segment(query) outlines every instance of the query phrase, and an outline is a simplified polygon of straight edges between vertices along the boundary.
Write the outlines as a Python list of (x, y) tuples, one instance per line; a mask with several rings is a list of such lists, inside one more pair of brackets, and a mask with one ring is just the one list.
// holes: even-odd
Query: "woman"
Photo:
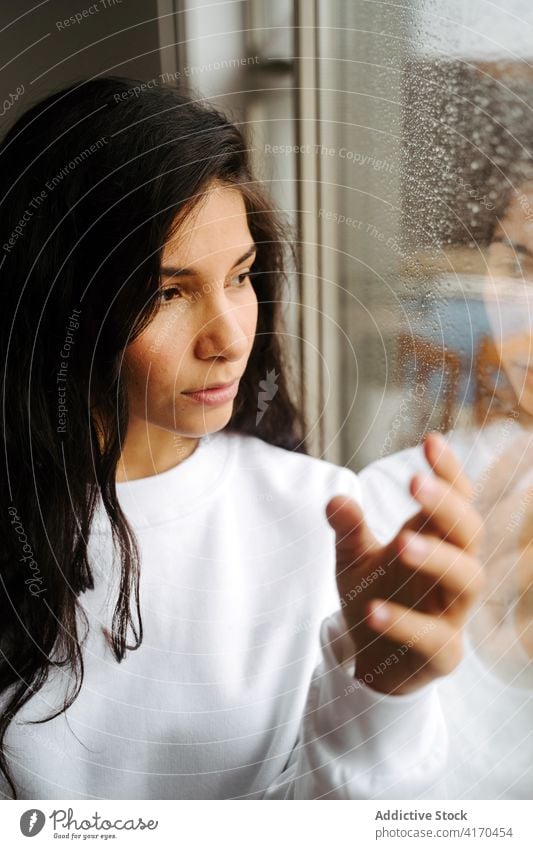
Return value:
[[(38, 102), (12, 127), (0, 147), (2, 167), (4, 473), (8, 490), (2, 552), (1, 759), (6, 795), (27, 798), (346, 798), (418, 794), (442, 767), (447, 745), (433, 679), (450, 671), (460, 660), (463, 623), (480, 585), (476, 552), (481, 522), (469, 503), (469, 486), (450, 451), (430, 438), (425, 450), (435, 475), (411, 483), (421, 508), (415, 524), (384, 549), (369, 536), (358, 505), (359, 483), (352, 471), (306, 456), (302, 416), (291, 396), (282, 339), (284, 229), (250, 171), (245, 143), (239, 131), (214, 109), (168, 87), (139, 89), (135, 80), (111, 77), (79, 83)], [(432, 550), (424, 569), (413, 579), (416, 541)]]

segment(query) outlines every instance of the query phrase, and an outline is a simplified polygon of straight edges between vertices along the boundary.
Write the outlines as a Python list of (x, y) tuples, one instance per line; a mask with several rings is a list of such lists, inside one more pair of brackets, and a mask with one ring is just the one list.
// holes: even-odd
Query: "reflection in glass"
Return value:
[(477, 506), (485, 519), (486, 533), (481, 553), (487, 579), (487, 587), (470, 623), (470, 633), (478, 654), (494, 674), (511, 686), (533, 688), (533, 279), (533, 247), (532, 184), (527, 182), (514, 193), (495, 229), (488, 253), (488, 272), (484, 281), (483, 296), (496, 353), (495, 366), (501, 369), (512, 388), (513, 417), (520, 430), (512, 437), (502, 440), (493, 460), (476, 484)]

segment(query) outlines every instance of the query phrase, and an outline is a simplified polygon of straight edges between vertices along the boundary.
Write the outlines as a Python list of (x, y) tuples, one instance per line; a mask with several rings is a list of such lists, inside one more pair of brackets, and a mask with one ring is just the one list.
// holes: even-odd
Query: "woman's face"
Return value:
[[(133, 428), (143, 422), (143, 428), (163, 429), (187, 437), (197, 437), (223, 428), (231, 417), (233, 402), (253, 345), (257, 325), (258, 303), (249, 275), (255, 256), (255, 248), (248, 224), (243, 198), (238, 190), (221, 186), (210, 189), (205, 200), (184, 222), (177, 237), (164, 247), (159, 311), (148, 327), (125, 351), (123, 366)], [(190, 392), (233, 382), (233, 387), (223, 395), (192, 396)]]
[(486, 303), (493, 330), (493, 337), (501, 359), (502, 366), (513, 388), (521, 407), (529, 414), (533, 414), (533, 185), (525, 184), (511, 201), (495, 230), (488, 256), (490, 279), (488, 291), (492, 296)]

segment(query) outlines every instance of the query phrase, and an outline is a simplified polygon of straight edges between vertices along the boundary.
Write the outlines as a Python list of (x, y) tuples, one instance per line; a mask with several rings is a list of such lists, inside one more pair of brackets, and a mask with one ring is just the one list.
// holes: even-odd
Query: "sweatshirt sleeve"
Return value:
[[(440, 798), (436, 782), (444, 770), (448, 747), (447, 732), (436, 685), (432, 683), (412, 694), (396, 696), (381, 694), (353, 678), (355, 670), (351, 639), (343, 627), (344, 621), (340, 610), (323, 620), (320, 630), (322, 658), (313, 675), (296, 743), (283, 772), (265, 792), (265, 799), (413, 799), (423, 794), (423, 798)], [(433, 783), (436, 788), (434, 797), (431, 791)]]

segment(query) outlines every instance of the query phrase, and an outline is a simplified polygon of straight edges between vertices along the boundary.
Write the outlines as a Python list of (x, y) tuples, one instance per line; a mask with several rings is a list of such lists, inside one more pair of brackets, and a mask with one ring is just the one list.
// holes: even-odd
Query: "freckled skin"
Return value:
[(159, 312), (146, 330), (125, 350), (122, 373), (127, 388), (131, 421), (117, 473), (117, 481), (149, 476), (173, 467), (193, 452), (201, 435), (218, 431), (226, 425), (232, 414), (233, 400), (215, 407), (196, 403), (182, 393), (212, 384), (227, 383), (243, 375), (253, 346), (258, 316), (257, 298), (247, 271), (251, 269), (255, 256), (236, 264), (253, 244), (243, 199), (237, 189), (214, 185), (208, 192), (205, 200), (183, 223), (178, 234), (164, 249), (162, 267), (185, 268), (195, 271), (193, 275), (160, 278), (164, 294)]

